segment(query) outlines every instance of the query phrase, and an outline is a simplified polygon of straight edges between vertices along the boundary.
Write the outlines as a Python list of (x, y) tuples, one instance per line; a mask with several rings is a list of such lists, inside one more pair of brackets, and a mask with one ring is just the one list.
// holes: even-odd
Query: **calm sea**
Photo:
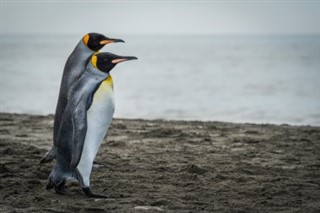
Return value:
[[(313, 36), (283, 36), (261, 37), (249, 36), (245, 37), (191, 36), (123, 36), (118, 37), (126, 40), (125, 44), (112, 44), (105, 47), (102, 51), (110, 51), (117, 54), (138, 56), (139, 60), (120, 64), (112, 72), (115, 84), (116, 106), (115, 116), (125, 118), (205, 120), (240, 122), (269, 123), (279, 123), (320, 125), (320, 38)], [(60, 35), (50, 36), (28, 35), (1, 36), (1, 92), (0, 103), (2, 112), (10, 112), (40, 114), (54, 113), (64, 64), (66, 59), (80, 39), (81, 35)]]

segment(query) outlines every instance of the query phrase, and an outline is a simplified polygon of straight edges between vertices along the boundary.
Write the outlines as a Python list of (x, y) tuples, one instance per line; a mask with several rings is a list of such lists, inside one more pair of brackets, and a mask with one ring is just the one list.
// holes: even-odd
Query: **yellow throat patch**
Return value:
[(106, 100), (103, 97), (107, 94), (113, 93), (113, 81), (111, 75), (109, 75), (100, 85), (96, 92), (94, 96), (94, 101), (96, 102)]
[(105, 89), (108, 89), (109, 88), (113, 90), (113, 80), (111, 75), (109, 75), (102, 83), (103, 87), (105, 87)]

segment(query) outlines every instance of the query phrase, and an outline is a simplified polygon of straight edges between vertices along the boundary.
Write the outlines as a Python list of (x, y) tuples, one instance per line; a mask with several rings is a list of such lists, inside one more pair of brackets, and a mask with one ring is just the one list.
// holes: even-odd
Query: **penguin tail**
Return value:
[(52, 161), (52, 160), (56, 158), (56, 149), (54, 145), (42, 158), (40, 162), (40, 164), (48, 163)]

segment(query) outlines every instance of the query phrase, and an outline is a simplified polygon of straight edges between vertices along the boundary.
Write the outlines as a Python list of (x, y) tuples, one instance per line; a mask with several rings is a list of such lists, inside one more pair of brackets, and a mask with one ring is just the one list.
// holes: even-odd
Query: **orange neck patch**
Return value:
[(91, 62), (94, 67), (97, 68), (97, 56), (95, 55), (93, 55), (91, 59)]

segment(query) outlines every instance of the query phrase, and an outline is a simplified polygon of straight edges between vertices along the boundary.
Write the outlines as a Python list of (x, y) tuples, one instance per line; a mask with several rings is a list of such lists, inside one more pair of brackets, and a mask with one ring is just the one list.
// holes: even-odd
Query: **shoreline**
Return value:
[[(124, 120), (133, 121), (141, 121), (150, 122), (155, 121), (155, 122), (159, 121), (164, 122), (187, 122), (191, 123), (195, 122), (204, 123), (211, 123), (241, 125), (255, 125), (268, 126), (266, 125), (273, 126), (279, 126), (300, 127), (307, 127), (320, 128), (320, 125), (306, 124), (295, 124), (283, 122), (276, 123), (268, 122), (261, 122), (257, 123), (253, 122), (237, 122), (218, 120), (212, 120), (182, 119), (176, 119), (156, 118), (134, 118), (118, 117), (114, 117), (113, 120), (121, 120), (126, 121)], [(50, 117), (54, 117), (54, 114), (39, 114), (25, 113), (5, 112), (0, 112), (0, 116), (2, 115), (31, 116)]]
[(248, 212), (301, 211), (314, 212), (320, 210), (320, 155), (320, 126), (302, 126), (266, 124), (234, 123), (211, 121), (143, 120), (145, 119), (114, 119), (108, 134), (97, 155), (96, 161), (99, 166), (93, 169), (91, 181), (93, 191), (113, 195), (111, 199), (94, 199), (86, 197), (78, 185), (70, 185), (68, 194), (64, 196), (45, 190), (47, 179), (54, 163), (39, 165), (40, 159), (51, 145), (52, 137), (53, 115), (49, 116), (8, 113), (0, 113), (0, 149), (1, 159), (0, 163), (1, 177), (0, 181), (1, 209), (5, 212), (71, 212), (78, 211), (89, 212), (93, 211), (106, 212), (153, 212), (157, 211), (172, 212), (210, 212), (215, 211), (219, 212), (240, 211)]

